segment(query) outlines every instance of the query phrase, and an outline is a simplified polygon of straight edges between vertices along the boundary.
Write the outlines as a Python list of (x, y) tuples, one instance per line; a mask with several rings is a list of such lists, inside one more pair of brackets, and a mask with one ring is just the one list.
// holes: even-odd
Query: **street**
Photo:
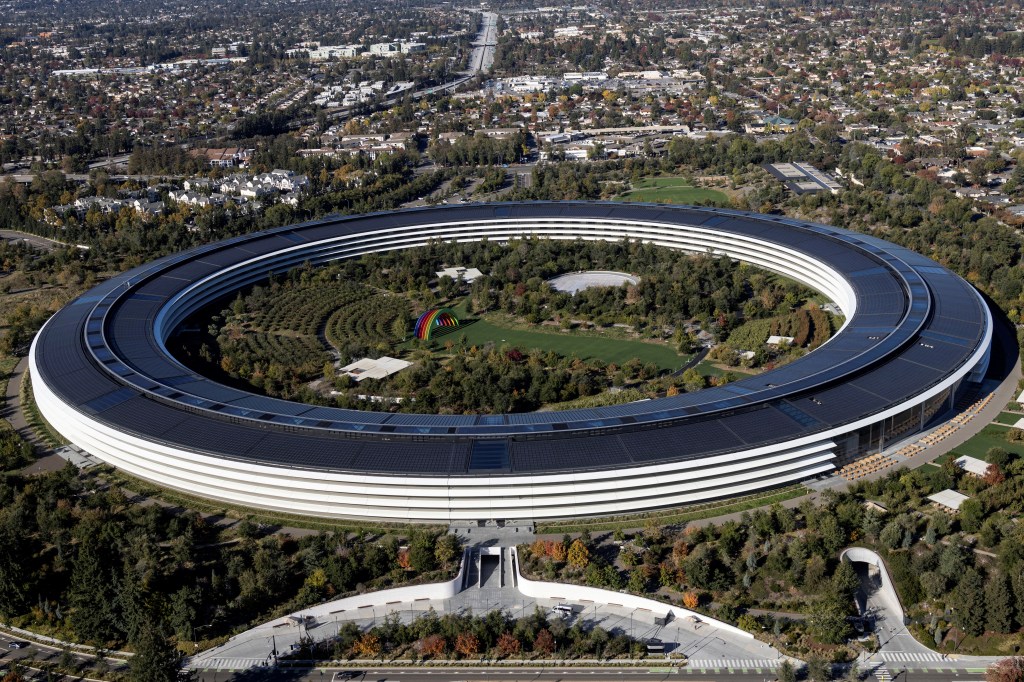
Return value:
[[(643, 667), (603, 668), (579, 667), (552, 668), (524, 667), (509, 670), (473, 667), (449, 667), (437, 669), (375, 667), (362, 669), (260, 669), (237, 673), (204, 673), (197, 678), (202, 682), (242, 682), (262, 680), (294, 680), (298, 682), (340, 682), (351, 679), (355, 682), (384, 682), (391, 680), (406, 682), (468, 682), (476, 680), (502, 680), (509, 681), (542, 680), (546, 682), (558, 682), (562, 680), (624, 681), (629, 680), (668, 680), (691, 676), (707, 682), (723, 679), (733, 682), (772, 682), (776, 679), (773, 673), (750, 670), (731, 672), (710, 669), (698, 670), (692, 668), (652, 664)], [(950, 671), (913, 672), (913, 682), (965, 682), (984, 679), (984, 672)], [(905, 682), (906, 671), (898, 679), (894, 670), (893, 682)]]

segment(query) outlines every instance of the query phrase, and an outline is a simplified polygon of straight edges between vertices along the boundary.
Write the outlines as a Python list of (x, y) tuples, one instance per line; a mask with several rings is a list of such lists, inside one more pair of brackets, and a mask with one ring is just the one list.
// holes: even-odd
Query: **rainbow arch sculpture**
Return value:
[(423, 340), (427, 340), (431, 338), (433, 330), (439, 327), (446, 328), (458, 327), (460, 323), (451, 310), (447, 308), (440, 308), (428, 310), (419, 317), (416, 323), (414, 332), (416, 337)]

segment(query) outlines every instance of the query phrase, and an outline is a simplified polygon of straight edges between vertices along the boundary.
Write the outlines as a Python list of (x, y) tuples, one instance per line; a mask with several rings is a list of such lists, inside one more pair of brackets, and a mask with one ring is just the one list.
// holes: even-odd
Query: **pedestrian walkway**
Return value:
[(267, 659), (263, 658), (214, 658), (202, 660), (202, 669), (213, 671), (215, 670), (238, 671), (243, 671), (251, 668), (260, 667), (267, 663)]
[(720, 658), (718, 659), (691, 659), (686, 662), (687, 668), (704, 669), (738, 670), (749, 669), (773, 669), (781, 665), (782, 659), (771, 660), (763, 659), (730, 659)]
[(944, 655), (933, 652), (883, 652), (885, 651), (874, 654), (873, 658), (879, 660), (887, 662), (932, 662), (945, 660)]

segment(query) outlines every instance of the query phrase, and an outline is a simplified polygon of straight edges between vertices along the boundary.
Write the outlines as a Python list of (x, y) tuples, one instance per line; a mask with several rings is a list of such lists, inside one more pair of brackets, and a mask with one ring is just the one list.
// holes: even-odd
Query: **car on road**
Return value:
[(21, 641), (11, 641), (8, 645), (8, 649), (20, 649), (28, 647), (28, 643)]
[(333, 682), (338, 682), (341, 680), (350, 680), (363, 675), (364, 674), (362, 671), (352, 670), (346, 670), (335, 673), (333, 677)]

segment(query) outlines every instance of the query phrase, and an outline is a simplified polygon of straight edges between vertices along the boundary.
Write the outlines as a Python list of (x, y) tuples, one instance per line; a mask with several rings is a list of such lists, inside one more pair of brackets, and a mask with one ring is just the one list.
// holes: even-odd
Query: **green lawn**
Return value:
[(550, 350), (565, 356), (575, 355), (582, 359), (600, 359), (607, 363), (621, 364), (635, 357), (644, 363), (653, 362), (661, 369), (679, 369), (688, 358), (678, 353), (669, 346), (638, 341), (605, 338), (595, 335), (580, 335), (556, 331), (548, 332), (504, 328), (482, 318), (463, 328), (440, 337), (438, 341), (442, 344), (449, 339), (455, 342), (464, 335), (469, 344), (480, 346), (493, 341), (499, 348), (504, 345), (526, 349)]
[(729, 205), (730, 201), (727, 195), (717, 190), (696, 187), (686, 184), (685, 178), (675, 177), (648, 177), (640, 180), (633, 184), (633, 188), (615, 197), (616, 200), (625, 201), (682, 204), (691, 204), (699, 202), (712, 202), (724, 205)]
[(1015, 423), (1022, 418), (1022, 414), (1016, 414), (1008, 412), (1000, 412), (1000, 414), (996, 417), (995, 421), (1001, 424), (1011, 425)]
[(955, 455), (967, 455), (982, 459), (986, 459), (986, 452), (993, 447), (999, 447), (1024, 458), (1024, 442), (1010, 442), (1006, 440), (1007, 427), (995, 425), (988, 425), (976, 435), (954, 450)]
[(726, 371), (718, 367), (705, 359), (694, 367), (698, 372), (704, 376), (715, 377), (719, 377), (724, 375)]

